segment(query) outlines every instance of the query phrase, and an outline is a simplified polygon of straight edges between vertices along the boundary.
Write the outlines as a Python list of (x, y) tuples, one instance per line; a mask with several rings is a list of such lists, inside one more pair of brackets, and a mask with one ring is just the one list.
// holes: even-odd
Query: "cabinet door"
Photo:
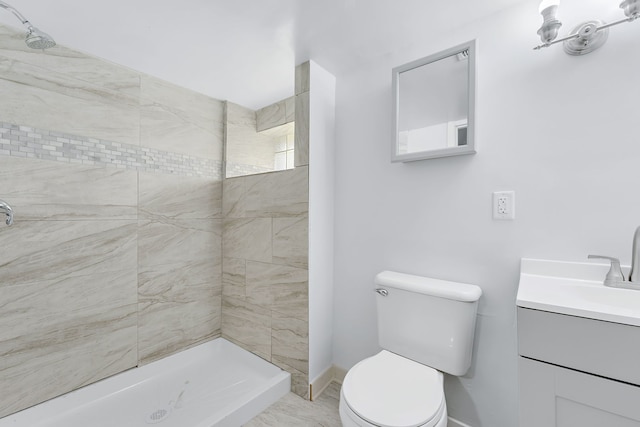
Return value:
[(520, 357), (519, 361), (520, 419), (520, 427), (640, 427), (640, 387), (623, 383)]

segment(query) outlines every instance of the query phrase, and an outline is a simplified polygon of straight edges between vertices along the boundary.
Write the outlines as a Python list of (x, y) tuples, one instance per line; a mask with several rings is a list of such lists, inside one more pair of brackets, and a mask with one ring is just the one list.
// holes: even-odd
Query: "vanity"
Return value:
[[(519, 427), (640, 427), (640, 291), (603, 286), (603, 281), (611, 266), (607, 264), (522, 259), (520, 280), (517, 298), (517, 322), (519, 365)], [(622, 268), (627, 275), (628, 269)]]

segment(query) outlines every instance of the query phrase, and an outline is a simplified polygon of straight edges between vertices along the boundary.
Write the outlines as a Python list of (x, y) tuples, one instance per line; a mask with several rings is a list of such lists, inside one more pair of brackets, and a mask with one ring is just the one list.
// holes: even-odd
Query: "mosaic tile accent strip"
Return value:
[(222, 165), (220, 161), (205, 159), (183, 154), (153, 149), (134, 145), (79, 136), (8, 123), (0, 121), (0, 155), (58, 161), (74, 164), (94, 165), (100, 167), (122, 168), (144, 172), (149, 172), (221, 179), (222, 175)]

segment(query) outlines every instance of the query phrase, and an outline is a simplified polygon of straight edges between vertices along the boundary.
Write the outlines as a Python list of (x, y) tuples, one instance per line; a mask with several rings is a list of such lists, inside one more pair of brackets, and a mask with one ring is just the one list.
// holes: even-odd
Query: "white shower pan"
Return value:
[(238, 427), (245, 423), (290, 391), (290, 374), (222, 338), (211, 341), (142, 367), (133, 369), (11, 415), (0, 419), (0, 427), (146, 427), (152, 425), (164, 427)]

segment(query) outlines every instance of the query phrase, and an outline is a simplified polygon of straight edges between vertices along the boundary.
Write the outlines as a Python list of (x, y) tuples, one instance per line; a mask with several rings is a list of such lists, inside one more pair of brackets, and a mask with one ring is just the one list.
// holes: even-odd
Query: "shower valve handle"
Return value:
[(7, 226), (11, 226), (13, 223), (13, 210), (10, 205), (6, 202), (2, 200), (0, 200), (0, 212), (1, 212), (5, 213), (6, 217), (6, 221)]

